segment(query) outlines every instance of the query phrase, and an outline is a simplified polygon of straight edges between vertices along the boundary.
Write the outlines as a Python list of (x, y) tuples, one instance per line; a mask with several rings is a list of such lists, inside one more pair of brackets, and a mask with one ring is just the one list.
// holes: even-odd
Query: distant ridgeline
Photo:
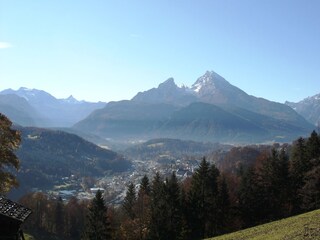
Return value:
[(47, 127), (69, 127), (86, 117), (94, 110), (104, 107), (106, 103), (100, 102), (96, 103), (92, 103), (84, 101), (78, 101), (72, 96), (65, 99), (57, 99), (45, 91), (34, 89), (21, 88), (17, 90), (7, 89), (0, 92), (0, 111), (6, 115), (15, 123), (24, 126)]

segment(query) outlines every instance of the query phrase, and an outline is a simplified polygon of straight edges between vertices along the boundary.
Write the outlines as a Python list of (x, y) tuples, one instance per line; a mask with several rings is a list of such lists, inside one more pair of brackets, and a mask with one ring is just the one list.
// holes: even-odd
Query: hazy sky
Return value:
[(24, 87), (42, 89), (59, 98), (66, 98), (71, 94), (79, 100), (98, 101), (109, 101), (132, 98), (138, 91), (143, 91), (157, 86), (168, 78), (173, 77), (178, 85), (184, 84), (190, 86), (207, 70), (214, 70), (232, 84), (253, 95), (281, 102), (288, 101), (297, 101), (320, 92), (320, 0), (183, 0), (116, 0), (112, 1), (104, 0), (0, 0), (0, 89)]

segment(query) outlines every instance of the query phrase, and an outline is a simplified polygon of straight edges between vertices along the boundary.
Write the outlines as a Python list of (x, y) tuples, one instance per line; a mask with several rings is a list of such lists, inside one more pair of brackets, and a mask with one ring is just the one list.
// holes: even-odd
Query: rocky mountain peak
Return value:
[(159, 83), (158, 89), (174, 89), (179, 87), (175, 84), (175, 83), (173, 78), (170, 78), (168, 79), (164, 82), (160, 84)]
[(72, 96), (74, 95), (70, 95), (68, 98), (64, 99), (63, 100), (68, 103), (75, 104), (81, 103), (77, 100), (77, 99)]
[(177, 105), (184, 105), (196, 100), (195, 99), (196, 97), (191, 93), (189, 92), (187, 87), (178, 87), (175, 82), (173, 78), (170, 78), (163, 82), (164, 83), (159, 84), (157, 88), (153, 88), (149, 90), (143, 92), (139, 92), (132, 100), (136, 102), (153, 103), (163, 103)]

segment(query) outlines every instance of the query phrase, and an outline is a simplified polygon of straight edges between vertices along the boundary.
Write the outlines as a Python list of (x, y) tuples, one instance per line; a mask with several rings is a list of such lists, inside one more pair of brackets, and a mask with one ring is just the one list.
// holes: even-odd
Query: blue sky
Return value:
[(79, 100), (98, 101), (113, 101), (132, 98), (138, 91), (143, 91), (157, 86), (168, 78), (173, 77), (178, 85), (184, 84), (190, 86), (207, 70), (214, 70), (232, 84), (252, 95), (279, 102), (290, 101), (297, 101), (320, 92), (320, 1), (316, 0), (301, 1), (295, 0), (166, 0), (159, 1), (147, 0), (94, 0), (90, 1), (56, 0), (0, 0), (0, 89), (24, 87), (42, 89), (59, 98), (66, 98), (71, 94)]

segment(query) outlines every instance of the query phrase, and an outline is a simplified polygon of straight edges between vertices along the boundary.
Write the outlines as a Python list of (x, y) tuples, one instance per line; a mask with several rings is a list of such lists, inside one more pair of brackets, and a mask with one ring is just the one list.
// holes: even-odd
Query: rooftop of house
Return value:
[(0, 195), (0, 216), (4, 216), (21, 222), (24, 222), (32, 212), (30, 209), (23, 206), (6, 198), (5, 197)]

